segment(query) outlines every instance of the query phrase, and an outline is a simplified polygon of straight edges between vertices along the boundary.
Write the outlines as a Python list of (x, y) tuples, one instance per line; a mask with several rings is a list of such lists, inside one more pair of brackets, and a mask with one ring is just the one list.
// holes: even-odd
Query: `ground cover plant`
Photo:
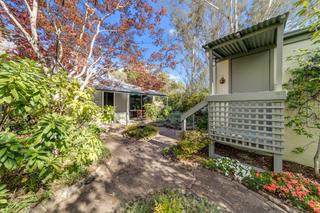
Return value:
[(196, 198), (191, 195), (187, 195), (179, 191), (173, 191), (167, 190), (163, 192), (153, 195), (149, 198), (145, 199), (142, 199), (128, 203), (118, 212), (133, 213), (200, 213), (198, 212), (205, 213), (213, 213), (220, 212), (217, 206), (209, 202), (205, 199)]
[(152, 137), (158, 134), (160, 129), (150, 124), (135, 124), (127, 127), (123, 134), (126, 137), (138, 139), (147, 139)]
[[(113, 109), (102, 109), (93, 102), (92, 89), (80, 90), (80, 85), (78, 81), (69, 79), (63, 70), (51, 75), (46, 75), (43, 67), (36, 62), (28, 59), (10, 59), (3, 54), (0, 58), (0, 104), (2, 109), (0, 115), (0, 184), (1, 210), (5, 212), (16, 212), (23, 207), (39, 201), (42, 196), (38, 193), (50, 191), (50, 187), (54, 181), (66, 178), (68, 182), (72, 182), (72, 178), (78, 178), (80, 174), (85, 174), (84, 169), (108, 152), (100, 139), (101, 130), (98, 125), (112, 120)], [(25, 204), (17, 207), (17, 202)]]

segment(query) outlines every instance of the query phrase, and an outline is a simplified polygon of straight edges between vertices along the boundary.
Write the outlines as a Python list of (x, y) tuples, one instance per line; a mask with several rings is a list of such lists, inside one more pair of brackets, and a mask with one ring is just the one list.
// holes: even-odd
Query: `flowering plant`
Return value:
[(240, 182), (245, 178), (251, 176), (251, 173), (254, 171), (252, 167), (241, 164), (238, 160), (231, 159), (227, 157), (220, 157), (220, 158), (205, 160), (203, 165), (207, 168), (221, 171), (225, 176), (232, 176), (237, 180)]
[(320, 213), (320, 185), (316, 182), (304, 177), (300, 174), (295, 174), (291, 172), (283, 172), (285, 173), (273, 174), (272, 172), (272, 180), (270, 184), (263, 186), (263, 189), (269, 192), (277, 194), (280, 197), (286, 198), (296, 205), (305, 208), (309, 208), (313, 210)]
[(221, 158), (209, 159), (203, 161), (203, 165), (207, 168), (213, 170), (218, 170), (226, 176), (231, 176), (240, 182), (244, 183), (248, 188), (255, 190), (262, 190), (272, 194), (276, 197), (288, 200), (294, 205), (301, 208), (310, 210), (316, 213), (320, 213), (320, 184), (317, 182), (308, 178), (306, 178), (300, 174), (296, 174), (291, 172), (276, 173), (267, 171), (263, 172), (256, 171), (253, 167), (244, 165), (237, 160), (232, 159), (225, 157), (219, 157)]

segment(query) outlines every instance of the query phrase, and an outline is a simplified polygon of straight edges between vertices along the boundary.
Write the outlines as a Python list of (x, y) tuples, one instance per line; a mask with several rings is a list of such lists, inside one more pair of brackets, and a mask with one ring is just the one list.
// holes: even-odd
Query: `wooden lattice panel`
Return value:
[(283, 149), (284, 114), (284, 100), (261, 100), (257, 101), (209, 101), (209, 135), (217, 142), (242, 147), (248, 149), (258, 150), (271, 153), (282, 153)]

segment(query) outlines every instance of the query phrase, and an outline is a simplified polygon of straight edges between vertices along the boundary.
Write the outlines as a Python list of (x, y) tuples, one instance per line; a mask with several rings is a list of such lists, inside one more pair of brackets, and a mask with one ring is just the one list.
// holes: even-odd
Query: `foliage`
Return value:
[(142, 199), (135, 201), (126, 204), (124, 208), (120, 210), (120, 212), (133, 213), (143, 213), (147, 212), (162, 213), (184, 213), (182, 212), (191, 213), (199, 213), (197, 212), (206, 213), (211, 213), (220, 212), (217, 206), (209, 202), (203, 198), (197, 198), (191, 195), (186, 195), (179, 191), (166, 190), (164, 192), (153, 195), (147, 199)]
[(316, 212), (320, 212), (320, 184), (310, 179), (304, 177), (300, 174), (296, 174), (289, 172), (279, 173), (277, 174), (269, 172), (261, 172), (263, 173), (256, 172), (256, 174), (247, 179), (246, 182), (253, 188), (257, 190), (263, 190), (281, 198), (288, 199), (293, 205)]
[(67, 136), (68, 132), (67, 130), (70, 124), (70, 120), (68, 117), (59, 115), (54, 113), (52, 114), (47, 114), (45, 115), (39, 120), (33, 133), (32, 139), (35, 146), (40, 147), (38, 146), (43, 146), (51, 150), (57, 149), (61, 150), (66, 148), (65, 140)]
[(21, 165), (23, 158), (24, 153), (23, 152), (23, 147), (21, 143), (21, 139), (18, 139), (15, 134), (6, 132), (0, 134), (0, 165), (1, 171), (7, 170), (11, 171), (16, 169)]
[(0, 209), (6, 207), (8, 204), (8, 199), (9, 193), (8, 193), (9, 191), (7, 190), (5, 185), (0, 185)]
[(179, 129), (181, 128), (181, 123), (180, 119), (181, 117), (181, 113), (179, 112), (171, 112), (168, 117), (167, 122), (166, 120), (166, 125), (168, 125), (172, 128)]
[(162, 119), (167, 119), (172, 111), (172, 108), (169, 106), (165, 106), (161, 109), (160, 116)]
[[(165, 32), (161, 27), (160, 23), (163, 16), (167, 14), (164, 7), (156, 7), (154, 3), (158, 2), (151, 3), (146, 0), (139, 0), (126, 2), (106, 1), (78, 1), (74, 0), (64, 1), (43, 1), (35, 0), (38, 6), (33, 8), (33, 10), (27, 10), (31, 6), (29, 2), (11, 0), (1, 1), (1, 8), (7, 8), (1, 16), (0, 20), (2, 28), (11, 35), (21, 34), (15, 41), (18, 45), (15, 52), (22, 56), (37, 59), (55, 71), (61, 66), (70, 73), (70, 77), (85, 79), (84, 85), (94, 76), (99, 76), (107, 71), (112, 70), (119, 65), (133, 64), (132, 65), (140, 64), (143, 60), (145, 66), (150, 65), (150, 70), (156, 66), (163, 68), (175, 66), (175, 51), (176, 47), (171, 43), (165, 42)], [(138, 42), (142, 36), (149, 35), (152, 43), (159, 47), (145, 56), (146, 48)], [(37, 19), (32, 19), (36, 14), (40, 14)], [(119, 16), (121, 19), (113, 19), (114, 16)]]
[[(309, 30), (312, 32), (314, 32), (313, 35), (313, 40), (315, 43), (319, 43), (320, 41), (320, 30), (319, 32), (320, 26), (320, 3), (319, 1), (307, 0), (299, 0), (294, 4), (298, 7), (300, 6), (303, 8), (299, 11), (298, 15), (300, 16), (304, 16), (306, 17), (306, 21), (309, 26)], [(311, 22), (311, 26), (310, 24)]]
[[(130, 68), (127, 71), (127, 77), (128, 83), (139, 86), (140, 87), (147, 90), (159, 90), (165, 86), (165, 83), (162, 78), (158, 75), (152, 73), (148, 71), (142, 66), (134, 66), (134, 68)], [(134, 70), (130, 70), (130, 69), (132, 69)]]
[(48, 104), (48, 89), (46, 80), (41, 67), (36, 62), (27, 59), (9, 60), (5, 54), (0, 57), (0, 104), (4, 110), (1, 116), (0, 125), (0, 131), (2, 130), (9, 118), (11, 123), (23, 123), (31, 124), (37, 116), (41, 115)]
[(136, 125), (131, 125), (127, 127), (123, 134), (124, 134), (125, 137), (128, 137), (138, 139), (143, 139), (150, 138), (158, 134), (159, 133), (159, 129), (156, 127), (152, 125), (148, 124), (144, 125), (145, 124), (140, 124)]
[(174, 156), (178, 159), (186, 159), (199, 152), (207, 146), (212, 142), (208, 135), (199, 131), (188, 131), (183, 133), (180, 140), (176, 146), (172, 147), (172, 152)]
[(113, 106), (104, 106), (102, 109), (102, 120), (107, 123), (111, 123), (114, 120), (115, 110)]
[(47, 199), (51, 196), (51, 192), (49, 191), (45, 191), (45, 192), (38, 195), (38, 194), (33, 193), (29, 193), (20, 198), (16, 200), (12, 200), (8, 202), (7, 206), (1, 209), (1, 212), (6, 213), (18, 213), (28, 211), (30, 211), (30, 206), (34, 205), (42, 201)]
[(294, 68), (289, 69), (288, 71), (291, 76), (288, 83), (283, 86), (288, 90), (287, 103), (287, 107), (293, 114), (288, 117), (288, 121), (287, 125), (291, 127), (295, 130), (297, 134), (310, 136), (311, 138), (312, 134), (308, 130), (308, 128), (315, 128), (320, 129), (320, 109), (316, 106), (320, 104), (320, 50), (311, 51), (309, 50), (300, 50), (300, 54), (297, 55), (290, 58), (293, 61), (297, 62), (298, 66)]
[(297, 174), (290, 172), (276, 173), (267, 171), (263, 172), (256, 171), (253, 167), (241, 164), (238, 160), (234, 160), (226, 157), (221, 157), (213, 159), (203, 160), (203, 164), (206, 168), (219, 171), (224, 175), (233, 177), (240, 182), (244, 183), (247, 187), (253, 190), (257, 191), (262, 190), (267, 192), (275, 196), (280, 198), (289, 200), (292, 204), (298, 207), (305, 209), (313, 210), (315, 212), (320, 212), (320, 185), (319, 183), (308, 178), (303, 177), (301, 174)]
[[(65, 178), (70, 182), (83, 174), (86, 167), (108, 153), (99, 136), (101, 132), (97, 124), (112, 120), (114, 112), (113, 108), (102, 109), (93, 102), (92, 89), (81, 91), (79, 82), (68, 78), (66, 72), (60, 71), (50, 76), (46, 76), (42, 67), (33, 61), (26, 59), (18, 59), (10, 60), (4, 56), (0, 58), (0, 76), (4, 76), (0, 80), (0, 100), (5, 112), (1, 114), (0, 147), (0, 166), (1, 184), (6, 183), (9, 191), (22, 190), (26, 193), (31, 191), (36, 193), (42, 187), (46, 189), (52, 181), (61, 178)], [(29, 197), (19, 201), (21, 205), (9, 200), (4, 212), (12, 212), (39, 200), (35, 198)], [(4, 179), (7, 177), (13, 179), (9, 181)]]
[(182, 112), (186, 111), (202, 101), (207, 97), (208, 93), (207, 89), (202, 91), (198, 92), (187, 93), (189, 92), (182, 93), (178, 93), (169, 95), (169, 106), (171, 106), (173, 111), (178, 111)]
[(244, 178), (252, 176), (251, 175), (251, 174), (254, 170), (249, 166), (244, 165), (242, 164), (237, 160), (232, 159), (225, 157), (218, 157), (220, 158), (205, 160), (203, 163), (204, 166), (209, 169), (221, 171), (225, 176), (232, 176), (237, 180), (241, 182)]
[(147, 103), (149, 104), (144, 104), (145, 114), (146, 118), (153, 120), (155, 120), (159, 117), (161, 112), (158, 106), (152, 103)]

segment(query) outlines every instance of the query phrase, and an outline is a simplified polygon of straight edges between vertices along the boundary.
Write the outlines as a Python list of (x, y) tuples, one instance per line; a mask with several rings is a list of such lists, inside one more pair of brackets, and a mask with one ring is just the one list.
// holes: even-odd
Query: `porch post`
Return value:
[(212, 49), (209, 49), (207, 53), (208, 60), (209, 66), (209, 94), (211, 95), (215, 94), (215, 80), (216, 72), (213, 66), (213, 56)]
[(215, 149), (215, 143), (211, 143), (210, 145), (209, 143), (209, 157), (212, 158), (214, 157)]
[[(214, 95), (216, 92), (216, 82), (217, 74), (216, 61), (214, 62), (213, 50), (209, 48), (208, 53), (209, 71), (209, 95)], [(210, 144), (209, 145), (209, 157), (213, 157), (214, 156), (215, 148), (215, 144), (214, 142)], [(208, 130), (210, 133), (210, 125), (208, 125)], [(210, 109), (209, 112), (207, 113), (210, 113)], [(208, 121), (209, 123), (209, 120)]]
[(277, 27), (276, 50), (276, 59), (275, 75), (275, 81), (274, 90), (277, 91), (281, 91), (282, 89), (282, 68), (283, 50), (283, 38), (284, 28), (284, 24), (282, 24)]
[(130, 117), (130, 110), (129, 112), (130, 108), (130, 95), (131, 94), (127, 93), (126, 104), (127, 107), (125, 108), (127, 109), (126, 112), (126, 125), (130, 124), (129, 123)]
[(193, 123), (193, 127), (192, 127), (194, 131), (195, 127), (195, 114), (192, 115)]
[(273, 154), (273, 171), (277, 173), (282, 172), (283, 167), (282, 154)]
[[(284, 28), (284, 24), (282, 24), (277, 27), (276, 50), (275, 57), (275, 66), (276, 64), (274, 76), (275, 77), (274, 88), (275, 91), (282, 91), (282, 78), (283, 72), (282, 74), (283, 58), (283, 38)], [(274, 153), (273, 156), (273, 171), (276, 172), (282, 172), (283, 167), (282, 154)]]
[(185, 118), (182, 122), (181, 130), (184, 132), (186, 131), (186, 120)]

